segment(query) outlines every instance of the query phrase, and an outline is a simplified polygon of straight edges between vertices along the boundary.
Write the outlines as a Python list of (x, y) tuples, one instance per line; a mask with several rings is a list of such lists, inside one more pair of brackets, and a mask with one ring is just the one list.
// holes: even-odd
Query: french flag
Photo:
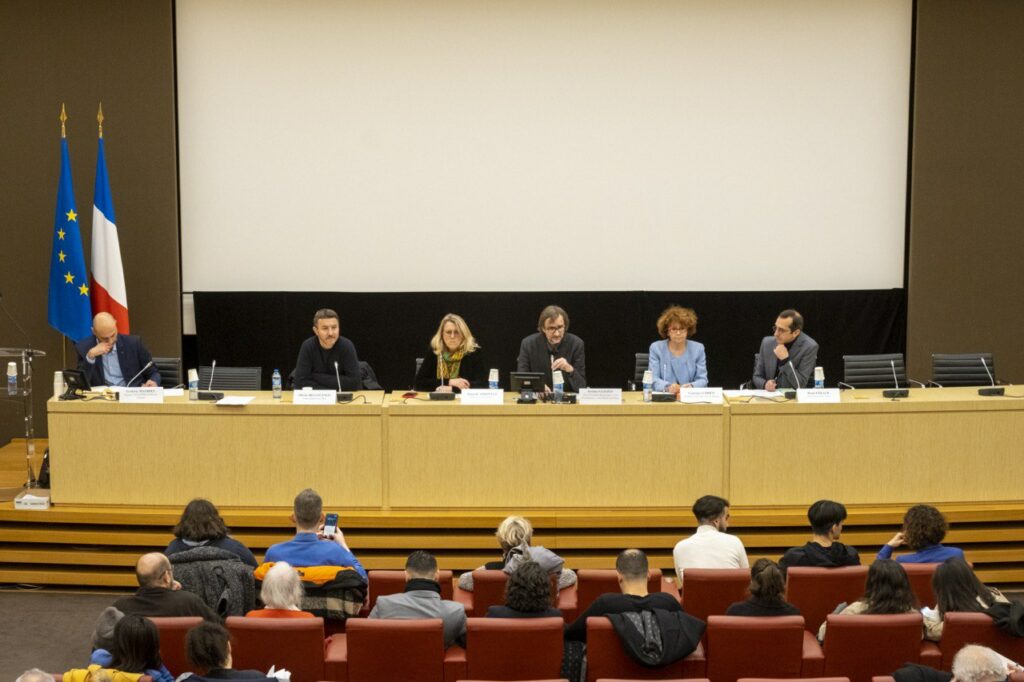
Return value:
[(99, 139), (97, 167), (94, 194), (92, 241), (92, 285), (91, 298), (93, 315), (106, 311), (116, 319), (118, 332), (125, 334), (130, 333), (127, 296), (113, 204), (105, 160), (104, 143), (101, 131)]

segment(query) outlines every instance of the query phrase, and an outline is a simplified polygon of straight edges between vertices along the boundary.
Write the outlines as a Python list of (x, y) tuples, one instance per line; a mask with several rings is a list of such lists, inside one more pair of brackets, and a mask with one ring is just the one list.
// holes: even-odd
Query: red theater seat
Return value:
[[(617, 572), (613, 569), (582, 569), (577, 572), (577, 613), (581, 614), (601, 595), (607, 593), (621, 593), (617, 578)], [(662, 574), (660, 569), (650, 569), (648, 577), (648, 592), (653, 593), (662, 591)]]
[(441, 619), (405, 620), (363, 619), (348, 619), (346, 634), (333, 636), (328, 644), (327, 679), (342, 682), (406, 682), (410, 680), (425, 682), (454, 682), (465, 678), (465, 650), (458, 646), (452, 646), (446, 651), (444, 647), (442, 624)]
[[(850, 679), (846, 677), (820, 677), (816, 678), (802, 678), (799, 682), (850, 682)], [(772, 678), (752, 678), (742, 678), (737, 682), (792, 682), (790, 681)]]
[(805, 628), (814, 633), (841, 602), (852, 603), (863, 596), (868, 566), (852, 566), (835, 568), (793, 567), (787, 570), (787, 600), (798, 608), (805, 621)]
[(683, 572), (681, 585), (683, 607), (688, 613), (706, 622), (711, 615), (724, 615), (726, 610), (732, 603), (745, 600), (748, 596), (747, 591), (750, 581), (750, 569), (688, 569)]
[(945, 613), (942, 637), (939, 646), (941, 650), (941, 670), (951, 671), (953, 657), (965, 644), (979, 644), (990, 648), (1019, 663), (1024, 662), (1024, 638), (1015, 637), (1000, 630), (989, 616), (983, 613), (959, 612)]
[(202, 622), (201, 617), (150, 617), (149, 619), (158, 627), (160, 638), (160, 655), (163, 663), (175, 678), (185, 672), (199, 673), (200, 671), (191, 666), (185, 653), (185, 638), (188, 630)]
[(756, 674), (780, 678), (811, 677), (821, 675), (824, 661), (822, 650), (813, 636), (805, 630), (804, 619), (800, 616), (766, 617), (713, 616), (709, 618), (706, 638), (707, 676), (714, 682), (734, 682), (740, 678)]
[(552, 678), (560, 675), (563, 651), (563, 637), (564, 621), (559, 618), (519, 619), (471, 618), (467, 622), (466, 659), (466, 674), (474, 678), (500, 680), (521, 680), (535, 678)]
[[(372, 610), (379, 596), (401, 593), (404, 591), (406, 581), (405, 572), (401, 570), (370, 570), (368, 574), (368, 602), (367, 611)], [(439, 582), (441, 589), (441, 598), (449, 600), (453, 599), (452, 570), (440, 570), (439, 575)]]
[[(454, 600), (462, 604), (466, 609), (468, 617), (486, 617), (488, 607), (495, 605), (503, 605), (505, 601), (505, 591), (508, 575), (502, 570), (475, 569), (473, 573), (473, 591), (466, 591), (456, 587), (454, 591)], [(563, 617), (568, 623), (574, 620), (577, 613), (577, 588), (574, 586), (558, 591), (557, 575), (551, 575), (553, 600), (554, 606), (562, 611)]]
[[(643, 682), (642, 680), (614, 678), (602, 678), (596, 681), (599, 682)], [(680, 679), (664, 680), (661, 682), (712, 682), (705, 678), (693, 678), (691, 679)]]
[(637, 662), (623, 649), (620, 640), (611, 623), (606, 617), (588, 617), (587, 622), (587, 671), (586, 678), (587, 682), (595, 682), (600, 679), (616, 679), (659, 680), (693, 678), (704, 678), (706, 663), (703, 647), (699, 645), (697, 649), (684, 660), (656, 669), (646, 668)]
[(271, 666), (288, 669), (296, 682), (324, 679), (324, 623), (322, 618), (303, 619), (281, 618), (259, 618), (229, 617), (225, 623), (233, 638), (232, 653), (233, 667), (239, 669), (252, 669), (267, 671)]
[(935, 607), (936, 600), (932, 585), (932, 579), (939, 563), (903, 563), (902, 565), (906, 572), (912, 589), (920, 607), (928, 606)]
[(828, 615), (827, 620), (828, 624), (824, 647), (825, 662), (824, 676), (847, 676), (853, 682), (869, 682), (874, 675), (889, 674), (907, 662), (919, 662), (922, 645), (923, 619), (920, 613), (889, 615)]

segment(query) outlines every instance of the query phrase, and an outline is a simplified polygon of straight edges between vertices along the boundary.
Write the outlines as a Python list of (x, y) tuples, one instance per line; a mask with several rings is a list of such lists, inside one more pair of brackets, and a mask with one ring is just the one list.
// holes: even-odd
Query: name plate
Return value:
[(587, 405), (610, 405), (622, 403), (622, 389), (614, 388), (581, 388), (578, 392), (577, 403)]
[(840, 390), (837, 388), (822, 388), (820, 389), (797, 389), (797, 401), (803, 403), (840, 403)]
[(140, 403), (151, 404), (164, 402), (164, 388), (155, 386), (153, 387), (130, 387), (122, 388), (119, 393), (119, 401), (123, 403), (132, 403), (136, 404)]
[(304, 389), (293, 392), (293, 404), (306, 405), (332, 405), (337, 403), (337, 393), (333, 390), (325, 390)]
[(460, 395), (460, 400), (463, 405), (502, 405), (504, 402), (504, 391), (501, 389), (491, 389), (463, 389)]
[(722, 404), (723, 400), (723, 389), (720, 387), (715, 388), (709, 387), (703, 388), (680, 388), (679, 401), (683, 403), (696, 404)]

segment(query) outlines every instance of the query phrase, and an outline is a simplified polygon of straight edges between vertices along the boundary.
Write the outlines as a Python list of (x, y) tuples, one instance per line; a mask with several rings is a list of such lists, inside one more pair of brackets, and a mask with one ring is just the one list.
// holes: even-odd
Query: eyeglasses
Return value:
[(773, 326), (772, 329), (773, 334), (776, 333), (782, 332), (783, 333), (792, 333), (791, 329), (784, 328), (777, 326)]
[(443, 335), (453, 337), (461, 336), (461, 332), (459, 330), (455, 329), (453, 330), (447, 330), (443, 332)]
[(550, 332), (559, 332), (565, 330), (565, 325), (551, 326), (545, 326), (543, 331)]
[(674, 333), (678, 334), (681, 333), (685, 333), (687, 330), (684, 328), (675, 327), (671, 327), (667, 329), (667, 332), (671, 334)]

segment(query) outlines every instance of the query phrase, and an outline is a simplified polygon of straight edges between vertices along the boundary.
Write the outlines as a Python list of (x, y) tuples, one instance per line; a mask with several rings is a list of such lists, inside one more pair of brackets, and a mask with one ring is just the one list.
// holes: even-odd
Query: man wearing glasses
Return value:
[(562, 372), (565, 390), (570, 393), (586, 387), (584, 342), (577, 336), (568, 332), (569, 319), (565, 310), (555, 305), (549, 305), (541, 312), (538, 323), (538, 332), (530, 335), (523, 339), (517, 361), (517, 371), (524, 372), (544, 373), (547, 389), (552, 387), (552, 372), (557, 369)]
[(813, 374), (817, 359), (818, 343), (803, 332), (804, 320), (800, 313), (792, 309), (787, 309), (780, 313), (773, 328), (773, 335), (764, 337), (756, 358), (752, 382), (755, 388), (769, 391), (807, 387), (813, 379)]

